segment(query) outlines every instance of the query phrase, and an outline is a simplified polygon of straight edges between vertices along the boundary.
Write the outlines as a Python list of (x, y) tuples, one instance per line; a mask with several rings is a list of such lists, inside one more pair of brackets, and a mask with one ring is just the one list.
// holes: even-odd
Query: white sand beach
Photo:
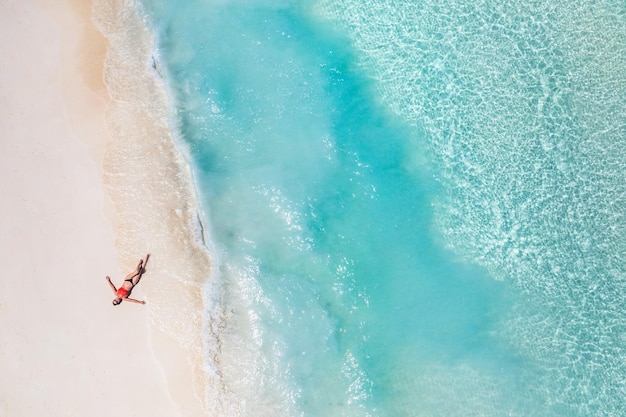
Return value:
[[(126, 302), (116, 308), (111, 305), (112, 294), (105, 280), (108, 274), (118, 286), (146, 249), (141, 248), (118, 263), (116, 251), (116, 231), (109, 219), (113, 210), (102, 184), (104, 145), (108, 138), (105, 122), (106, 90), (102, 81), (102, 63), (105, 51), (104, 39), (85, 18), (91, 12), (85, 1), (67, 5), (64, 1), (8, 0), (0, 3), (0, 52), (2, 59), (0, 70), (0, 278), (3, 289), (0, 293), (0, 416), (185, 416), (171, 398), (165, 374), (152, 349), (149, 307)], [(143, 284), (152, 279), (149, 263), (147, 271), (132, 297), (144, 300)]]

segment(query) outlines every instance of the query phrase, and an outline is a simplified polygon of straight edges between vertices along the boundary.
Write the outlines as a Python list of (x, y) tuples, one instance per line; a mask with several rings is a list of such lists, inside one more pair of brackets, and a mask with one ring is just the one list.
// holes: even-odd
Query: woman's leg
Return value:
[(143, 273), (145, 272), (145, 265), (146, 265), (150, 255), (148, 254), (145, 259), (145, 262), (142, 258), (139, 262), (137, 269), (138, 273), (134, 276), (132, 278), (132, 282), (133, 286), (137, 285), (139, 282)]
[(136, 277), (140, 276), (143, 271), (143, 259), (141, 259), (138, 264), (135, 270), (126, 276), (125, 281), (127, 281), (132, 280), (134, 285), (134, 281)]

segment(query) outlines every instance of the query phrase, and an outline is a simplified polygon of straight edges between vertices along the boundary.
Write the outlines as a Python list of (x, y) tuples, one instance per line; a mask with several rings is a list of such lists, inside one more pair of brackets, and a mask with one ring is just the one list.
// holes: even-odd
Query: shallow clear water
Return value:
[(547, 4), (540, 2), (410, 2), (333, 0), (316, 2), (214, 1), (169, 2), (142, 0), (158, 45), (158, 63), (173, 97), (178, 130), (189, 153), (219, 267), (226, 318), (219, 360), (225, 387), (234, 394), (242, 415), (365, 416), (620, 416), (626, 411), (625, 317), (624, 232), (626, 145), (626, 5), (611, 2)]

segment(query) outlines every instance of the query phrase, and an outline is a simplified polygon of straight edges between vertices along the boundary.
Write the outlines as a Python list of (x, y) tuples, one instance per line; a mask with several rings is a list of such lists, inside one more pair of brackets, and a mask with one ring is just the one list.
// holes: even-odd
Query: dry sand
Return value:
[[(0, 278), (2, 285), (0, 296), (0, 416), (180, 416), (169, 395), (163, 373), (150, 347), (150, 330), (145, 306), (129, 303), (114, 308), (111, 304), (112, 296), (104, 277), (109, 274), (118, 285), (128, 271), (118, 268), (113, 229), (104, 213), (109, 204), (102, 185), (102, 159), (107, 136), (103, 116), (106, 96), (100, 73), (103, 54), (103, 40), (84, 18), (85, 10), (61, 1), (1, 0), (0, 5), (0, 135)], [(141, 283), (132, 297), (143, 299)], [(143, 280), (150, 280), (149, 265)]]

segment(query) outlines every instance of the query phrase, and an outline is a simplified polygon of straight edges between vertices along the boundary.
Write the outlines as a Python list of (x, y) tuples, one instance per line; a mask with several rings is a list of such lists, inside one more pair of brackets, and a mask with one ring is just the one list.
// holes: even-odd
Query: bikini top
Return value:
[(122, 287), (121, 287), (117, 290), (116, 295), (119, 297), (123, 298), (127, 298), (129, 291), (126, 289)]

